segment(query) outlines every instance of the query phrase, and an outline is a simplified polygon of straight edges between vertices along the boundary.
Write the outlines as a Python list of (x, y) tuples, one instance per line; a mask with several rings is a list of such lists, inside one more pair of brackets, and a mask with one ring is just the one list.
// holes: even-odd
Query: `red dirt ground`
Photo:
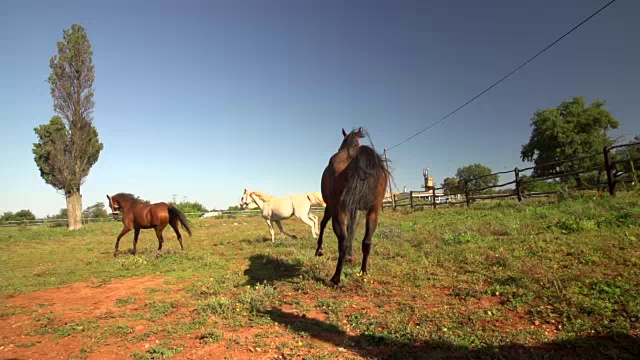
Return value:
[[(78, 283), (59, 288), (44, 290), (3, 299), (1, 304), (10, 312), (0, 317), (0, 359), (66, 359), (71, 357), (93, 359), (128, 359), (136, 351), (143, 355), (151, 347), (162, 344), (166, 341), (182, 349), (172, 358), (179, 359), (209, 359), (302, 358), (307, 355), (319, 352), (333, 358), (375, 358), (388, 356), (384, 348), (354, 349), (350, 341), (359, 335), (345, 324), (345, 332), (330, 332), (309, 338), (300, 338), (280, 324), (266, 326), (250, 326), (217, 330), (224, 334), (224, 340), (213, 344), (207, 344), (198, 339), (201, 329), (192, 334), (171, 336), (161, 331), (156, 333), (150, 332), (156, 324), (152, 321), (132, 317), (150, 300), (149, 289), (162, 289), (162, 300), (175, 299), (175, 308), (171, 314), (160, 320), (172, 324), (192, 317), (193, 307), (182, 303), (179, 296), (184, 293), (178, 286), (165, 284), (162, 278), (151, 276), (115, 280), (106, 285), (95, 282)], [(283, 294), (281, 301), (308, 305), (305, 311), (301, 311), (294, 305), (283, 305), (280, 310), (291, 323), (313, 321), (324, 323), (328, 316), (313, 306), (319, 296), (329, 298), (341, 295), (326, 289), (313, 294), (294, 292)], [(344, 311), (345, 315), (358, 312), (371, 313), (378, 311), (391, 311), (401, 305), (390, 298), (403, 298), (401, 289), (390, 289), (389, 302), (382, 307), (376, 306), (366, 298), (350, 296), (348, 306)], [(446, 289), (433, 289), (429, 298), (404, 299), (424, 309), (433, 309), (451, 301)], [(532, 328), (531, 323), (521, 314), (511, 312), (491, 325), (513, 330)], [(43, 328), (43, 324), (50, 324), (50, 328), (90, 326), (98, 327), (101, 331), (77, 331), (61, 336), (37, 330)], [(482, 297), (467, 303), (468, 307), (477, 310), (487, 309), (499, 305), (500, 297)], [(127, 325), (125, 334), (110, 333), (104, 329), (114, 329), (118, 325)], [(253, 336), (259, 333), (266, 337), (263, 347), (257, 347)], [(285, 346), (296, 346), (295, 350), (289, 355)], [(128, 299), (130, 303), (117, 305), (118, 299)]]
[[(60, 338), (52, 334), (39, 334), (34, 330), (40, 328), (42, 319), (47, 315), (51, 317), (52, 325), (59, 327), (92, 319), (102, 328), (116, 324), (118, 317), (130, 312), (135, 312), (150, 297), (145, 290), (165, 285), (162, 278), (150, 276), (143, 277), (117, 280), (105, 285), (97, 283), (78, 283), (59, 288), (44, 290), (3, 299), (4, 305), (17, 314), (0, 316), (0, 359), (67, 359), (71, 357), (93, 359), (118, 359), (131, 358), (131, 354), (136, 351), (143, 354), (151, 347), (162, 343), (166, 336), (162, 333), (153, 334), (140, 341), (135, 341), (135, 337), (151, 329), (153, 324), (146, 320), (124, 321), (133, 331), (124, 339), (116, 336), (98, 339), (92, 339), (81, 332)], [(287, 334), (284, 326), (276, 325), (270, 329), (266, 327), (256, 327), (237, 329), (224, 329), (224, 339), (233, 339), (239, 344), (228, 348), (224, 341), (213, 344), (204, 344), (197, 338), (197, 334), (186, 335), (173, 343), (183, 349), (172, 358), (179, 359), (217, 359), (230, 358), (235, 359), (280, 358), (280, 352), (277, 348), (278, 343), (286, 340), (295, 341), (294, 336)], [(255, 334), (262, 331), (274, 331), (278, 336), (270, 339), (270, 345), (262, 349), (244, 345), (245, 339), (248, 344)], [(303, 315), (322, 321), (327, 316), (321, 312), (313, 311)], [(133, 302), (121, 307), (116, 307), (117, 299), (136, 298)], [(185, 307), (172, 314), (173, 317), (188, 314), (189, 310)], [(282, 310), (296, 313), (291, 306), (284, 306)], [(345, 353), (341, 358), (350, 358), (342, 348)]]

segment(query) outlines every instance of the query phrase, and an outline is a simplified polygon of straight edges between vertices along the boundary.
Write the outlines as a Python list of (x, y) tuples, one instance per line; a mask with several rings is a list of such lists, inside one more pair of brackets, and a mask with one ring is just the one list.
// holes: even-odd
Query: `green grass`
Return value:
[(139, 352), (141, 351), (136, 351), (131, 354), (131, 358), (138, 360), (146, 360), (165, 359), (169, 359), (182, 350), (179, 348), (167, 347), (164, 344), (151, 347), (144, 353)]
[(136, 301), (137, 300), (133, 297), (128, 297), (124, 298), (121, 298), (116, 300), (116, 307), (121, 308), (119, 307), (124, 307)]
[[(320, 281), (331, 276), (336, 264), (336, 240), (331, 230), (326, 232), (325, 257), (314, 257), (315, 242), (307, 226), (297, 220), (283, 223), (289, 232), (299, 235), (297, 241), (279, 235), (271, 245), (266, 225), (258, 218), (194, 220), (194, 236), (185, 240), (186, 251), (180, 252), (172, 230), (165, 230), (165, 252), (156, 252), (157, 241), (152, 231), (142, 231), (137, 255), (112, 255), (114, 240), (121, 227), (120, 223), (97, 223), (72, 233), (62, 228), (0, 228), (0, 296), (4, 297), (82, 281), (107, 283), (115, 279), (152, 275), (165, 278), (166, 287), (149, 289), (144, 298), (122, 297), (113, 306), (130, 310), (109, 327), (97, 327), (94, 319), (64, 324), (52, 313), (43, 312), (33, 315), (39, 327), (31, 331), (59, 338), (81, 333), (88, 338), (113, 336), (139, 342), (153, 335), (171, 341), (131, 355), (135, 358), (168, 358), (181, 349), (175, 342), (186, 336), (197, 337), (203, 345), (222, 342), (229, 346), (271, 347), (282, 356), (317, 358), (327, 358), (346, 342), (360, 356), (378, 357), (372, 349), (385, 349), (392, 358), (414, 357), (428, 349), (433, 357), (461, 354), (474, 357), (514, 351), (523, 356), (542, 357), (575, 348), (591, 356), (613, 353), (621, 358), (639, 349), (640, 319), (640, 196), (622, 193), (617, 198), (590, 196), (559, 202), (481, 201), (469, 209), (463, 207), (416, 211), (383, 212), (374, 239), (368, 277), (358, 277), (362, 223), (354, 246), (355, 264), (345, 266), (341, 289), (328, 289)], [(287, 330), (262, 333), (247, 342), (234, 336), (233, 331), (258, 327), (272, 328), (277, 323)], [(126, 321), (151, 321), (154, 327), (136, 335)], [(10, 308), (3, 303), (1, 316), (31, 314), (34, 310)], [(132, 234), (121, 240), (121, 251), (131, 247)], [(319, 339), (330, 348), (311, 346), (308, 339)], [(532, 344), (549, 344), (549, 349), (539, 353)], [(315, 311), (322, 315), (322, 320), (301, 316)], [(301, 340), (276, 341), (287, 333)], [(309, 345), (307, 353), (298, 341)], [(171, 297), (177, 288), (183, 292)]]
[(220, 342), (224, 337), (223, 333), (215, 329), (209, 329), (200, 335), (199, 334), (198, 338), (201, 342), (207, 344)]

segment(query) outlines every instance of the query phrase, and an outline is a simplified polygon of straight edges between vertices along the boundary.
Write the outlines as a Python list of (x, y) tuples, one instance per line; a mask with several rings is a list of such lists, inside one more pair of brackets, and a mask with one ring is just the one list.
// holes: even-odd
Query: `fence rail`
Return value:
[[(634, 156), (629, 152), (624, 159), (612, 159), (613, 155), (621, 154), (612, 150), (634, 147), (640, 147), (640, 142), (604, 147), (602, 153), (588, 155), (570, 159), (541, 164), (524, 168), (498, 172), (466, 180), (464, 184), (464, 191), (453, 193), (448, 193), (448, 189), (444, 187), (434, 187), (426, 191), (409, 191), (408, 196), (408, 202), (403, 203), (397, 194), (392, 194), (393, 202), (384, 202), (383, 207), (409, 206), (413, 208), (418, 205), (414, 200), (419, 192), (422, 196), (431, 192), (427, 197), (431, 202), (419, 205), (430, 205), (435, 209), (439, 205), (457, 205), (466, 203), (467, 207), (477, 200), (483, 200), (516, 197), (521, 202), (523, 198), (532, 197), (546, 196), (558, 193), (555, 191), (523, 192), (523, 185), (557, 179), (564, 179), (589, 173), (597, 172), (597, 181), (595, 185), (577, 186), (576, 190), (580, 191), (607, 188), (610, 195), (615, 197), (617, 184), (632, 183), (637, 182), (635, 171), (636, 162), (640, 161), (640, 156)], [(595, 166), (589, 166), (579, 170), (573, 170), (536, 176), (536, 170), (560, 166), (578, 161), (602, 156), (602, 164)], [(503, 183), (476, 188), (470, 186), (479, 180), (486, 177), (506, 174), (514, 174), (514, 179)], [(511, 192), (477, 194), (492, 189), (502, 188), (510, 185), (515, 185)], [(532, 171), (532, 176), (528, 179), (521, 179), (521, 172)], [(618, 165), (630, 165), (631, 170), (625, 169), (617, 169)], [(599, 180), (603, 173), (606, 175), (606, 181)], [(459, 201), (459, 195), (463, 195), (464, 200)], [(455, 201), (450, 201), (452, 197)]]
[[(34, 220), (6, 221), (0, 223), (0, 227), (23, 226), (61, 226), (68, 223), (68, 219), (38, 219)], [(262, 212), (258, 209), (252, 209), (254, 210), (221, 211), (186, 213), (184, 214), (188, 217), (197, 217), (199, 218), (208, 213), (217, 213), (210, 218), (220, 218), (226, 216), (236, 216), (240, 217), (259, 216)], [(121, 222), (121, 218), (115, 219), (111, 216), (107, 217), (99, 218), (82, 218), (82, 223), (84, 224), (102, 222)], [(311, 207), (311, 212), (324, 212), (324, 207)]]

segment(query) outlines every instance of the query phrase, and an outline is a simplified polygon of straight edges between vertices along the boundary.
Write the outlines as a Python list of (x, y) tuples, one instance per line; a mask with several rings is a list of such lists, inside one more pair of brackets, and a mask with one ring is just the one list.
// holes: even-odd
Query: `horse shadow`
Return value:
[(435, 341), (419, 344), (412, 343), (395, 340), (375, 335), (362, 334), (358, 335), (350, 335), (335, 325), (301, 315), (286, 312), (278, 308), (261, 311), (273, 321), (280, 324), (297, 333), (304, 334), (321, 341), (339, 347), (344, 348), (366, 358), (391, 359), (467, 359), (471, 358), (494, 359), (637, 359), (640, 354), (640, 337), (626, 334), (618, 334), (599, 336), (587, 336), (529, 346), (518, 344), (511, 344), (473, 348), (444, 341)]
[(249, 258), (250, 264), (243, 274), (248, 277), (248, 279), (245, 284), (252, 286), (265, 283), (272, 284), (277, 281), (283, 281), (292, 279), (297, 277), (300, 275), (303, 265), (301, 262), (292, 262), (277, 258), (270, 255), (260, 254), (256, 254)]

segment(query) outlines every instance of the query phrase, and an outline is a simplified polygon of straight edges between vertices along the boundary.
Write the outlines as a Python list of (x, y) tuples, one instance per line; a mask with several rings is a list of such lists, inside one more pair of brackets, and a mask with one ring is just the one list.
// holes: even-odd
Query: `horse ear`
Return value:
[(343, 127), (342, 130), (343, 137), (347, 137), (347, 133), (345, 131)]
[(111, 199), (109, 195), (106, 195), (108, 200), (109, 200), (110, 204), (111, 203)]

